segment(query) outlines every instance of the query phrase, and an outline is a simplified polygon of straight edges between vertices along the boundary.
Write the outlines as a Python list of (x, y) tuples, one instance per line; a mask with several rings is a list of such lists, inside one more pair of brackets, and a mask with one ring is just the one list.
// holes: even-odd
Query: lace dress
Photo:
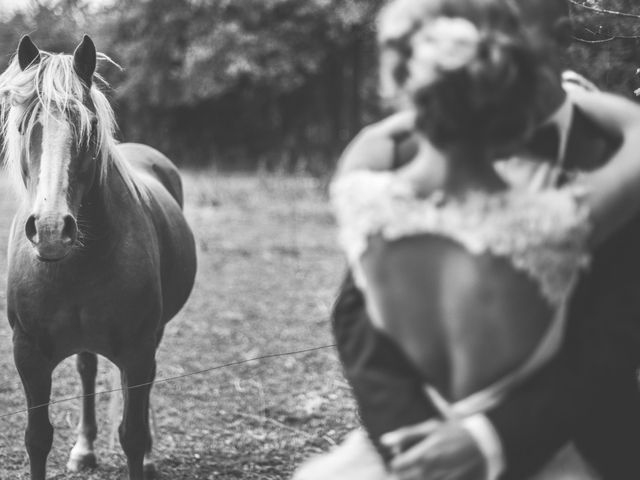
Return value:
[[(582, 192), (576, 187), (535, 192), (518, 189), (496, 193), (472, 192), (462, 200), (445, 199), (438, 191), (426, 198), (417, 198), (409, 185), (400, 182), (393, 172), (356, 171), (345, 175), (332, 184), (331, 197), (339, 228), (339, 241), (349, 261), (356, 282), (367, 297), (369, 282), (360, 262), (373, 235), (391, 241), (414, 235), (431, 234), (452, 240), (473, 255), (489, 255), (506, 259), (513, 268), (527, 275), (539, 288), (542, 297), (556, 314), (547, 331), (528, 360), (513, 372), (496, 382), (460, 401), (449, 403), (433, 388), (425, 385), (425, 391), (444, 417), (463, 417), (486, 411), (502, 401), (511, 389), (547, 361), (560, 348), (565, 318), (564, 305), (572, 290), (581, 270), (590, 264), (587, 243), (590, 227), (588, 211), (580, 203)], [(296, 473), (294, 480), (315, 480), (320, 478), (377, 480), (391, 478), (363, 432), (354, 432), (333, 452), (310, 461)], [(580, 461), (572, 462), (568, 472), (566, 460), (562, 467), (555, 461), (537, 479), (594, 478), (584, 470)], [(374, 323), (382, 322), (381, 314), (368, 297), (367, 306), (369, 315)]]
[(511, 190), (496, 194), (477, 192), (470, 193), (464, 201), (444, 201), (441, 192), (436, 192), (427, 198), (416, 198), (409, 185), (398, 181), (392, 172), (355, 171), (340, 178), (332, 186), (331, 196), (339, 227), (339, 241), (347, 256), (360, 287), (366, 290), (366, 282), (359, 261), (372, 235), (379, 234), (386, 240), (391, 241), (417, 234), (432, 234), (450, 238), (475, 255), (487, 253), (508, 259), (515, 268), (528, 274), (539, 286), (544, 297), (555, 307), (559, 307), (567, 297), (580, 270), (588, 264), (589, 256), (585, 245), (590, 229), (587, 210), (580, 206), (579, 198), (582, 192), (577, 187), (534, 192)]

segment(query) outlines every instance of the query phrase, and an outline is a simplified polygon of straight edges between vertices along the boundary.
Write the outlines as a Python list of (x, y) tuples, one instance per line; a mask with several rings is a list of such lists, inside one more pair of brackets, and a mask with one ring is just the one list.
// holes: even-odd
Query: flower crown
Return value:
[(409, 89), (418, 88), (430, 85), (440, 77), (442, 73), (454, 71), (462, 68), (469, 64), (477, 55), (481, 39), (481, 34), (477, 27), (470, 21), (460, 17), (440, 17), (425, 24), (412, 35), (411, 41), (412, 55), (408, 65), (409, 75)]

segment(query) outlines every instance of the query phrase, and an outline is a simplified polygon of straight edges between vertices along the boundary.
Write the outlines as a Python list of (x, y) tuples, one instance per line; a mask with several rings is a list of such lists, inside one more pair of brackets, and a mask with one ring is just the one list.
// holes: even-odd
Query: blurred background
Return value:
[[(221, 169), (301, 169), (315, 174), (328, 171), (347, 142), (364, 125), (380, 117), (376, 87), (375, 17), (384, 0), (0, 0), (0, 65), (7, 64), (22, 34), (29, 33), (42, 50), (71, 52), (85, 32), (91, 35), (99, 49), (123, 67), (123, 72), (104, 64), (101, 71), (113, 87), (111, 95), (124, 139), (147, 143), (160, 149), (180, 165), (200, 166), (213, 165)], [(640, 2), (636, 0), (566, 0), (571, 8), (575, 38), (567, 54), (567, 65), (586, 75), (601, 87), (630, 96), (639, 85), (636, 73), (639, 63)]]

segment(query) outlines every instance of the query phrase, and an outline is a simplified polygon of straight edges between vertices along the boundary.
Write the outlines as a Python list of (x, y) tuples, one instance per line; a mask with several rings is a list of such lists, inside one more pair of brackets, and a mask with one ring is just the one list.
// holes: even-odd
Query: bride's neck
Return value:
[(443, 184), (443, 190), (448, 193), (455, 195), (462, 195), (471, 190), (476, 190), (489, 192), (500, 191), (506, 189), (506, 184), (496, 171), (488, 154), (483, 150), (476, 147), (462, 146), (450, 148), (446, 153), (447, 161), (447, 166)]
[(463, 196), (471, 191), (495, 192), (506, 189), (506, 185), (502, 179), (495, 170), (488, 154), (484, 153), (484, 149), (460, 146), (460, 145), (444, 150), (438, 149), (426, 140), (420, 146), (418, 154), (413, 161), (399, 169), (397, 173), (398, 177), (409, 184), (418, 196), (427, 196), (437, 190), (453, 196)]

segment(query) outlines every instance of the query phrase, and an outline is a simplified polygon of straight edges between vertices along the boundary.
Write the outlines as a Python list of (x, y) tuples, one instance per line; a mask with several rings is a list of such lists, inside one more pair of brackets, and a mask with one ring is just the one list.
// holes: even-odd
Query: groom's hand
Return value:
[(398, 452), (389, 465), (397, 480), (476, 480), (485, 478), (486, 474), (485, 460), (474, 439), (466, 429), (458, 423), (453, 421), (445, 422), (431, 420), (420, 424), (400, 429), (385, 435), (381, 438), (381, 442), (394, 453)]

